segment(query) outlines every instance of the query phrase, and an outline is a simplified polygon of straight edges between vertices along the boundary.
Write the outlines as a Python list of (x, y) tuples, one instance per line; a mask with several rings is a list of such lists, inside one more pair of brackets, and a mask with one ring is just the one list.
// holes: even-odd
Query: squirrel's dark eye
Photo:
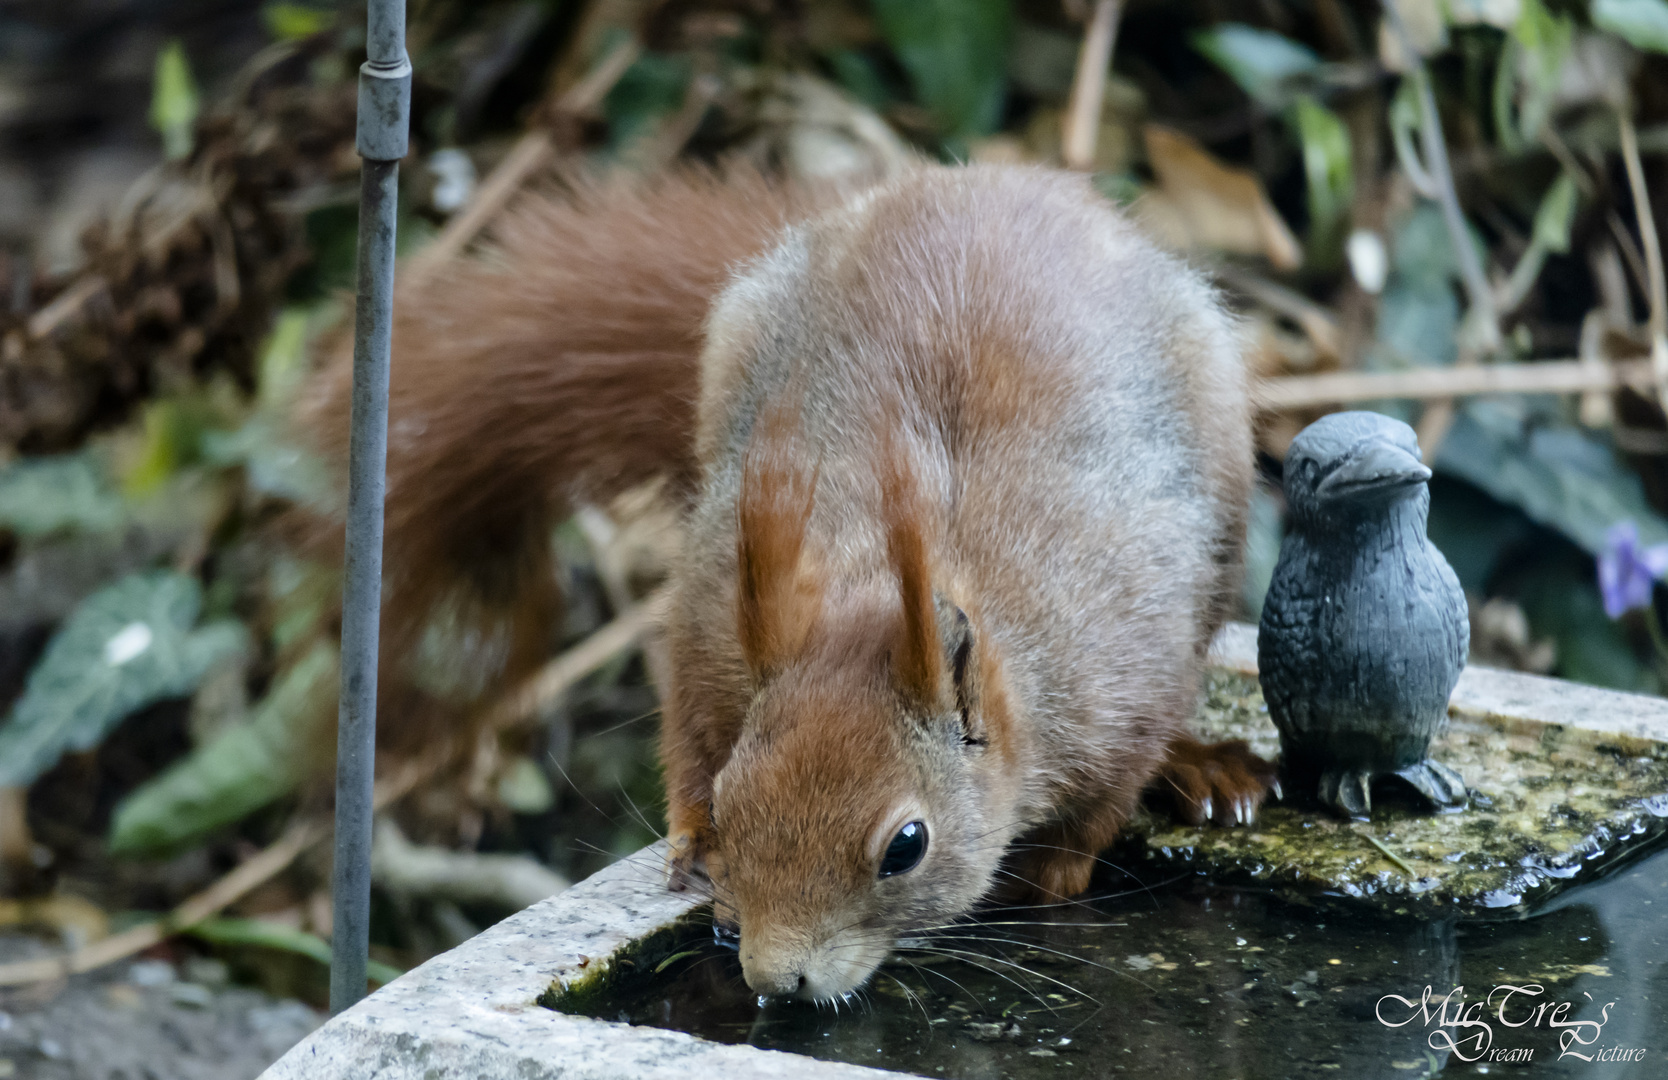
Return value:
[(881, 862), (878, 876), (883, 878), (906, 872), (914, 868), (923, 858), (927, 844), (927, 830), (924, 822), (912, 821), (902, 827), (889, 844)]

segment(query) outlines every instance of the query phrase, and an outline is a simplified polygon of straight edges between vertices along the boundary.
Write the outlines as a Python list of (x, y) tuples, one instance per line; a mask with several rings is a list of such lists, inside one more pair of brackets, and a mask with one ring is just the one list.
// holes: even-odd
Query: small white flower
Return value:
[(103, 653), (104, 661), (112, 667), (120, 667), (130, 662), (148, 650), (154, 641), (152, 629), (145, 623), (136, 621), (125, 626), (105, 642)]

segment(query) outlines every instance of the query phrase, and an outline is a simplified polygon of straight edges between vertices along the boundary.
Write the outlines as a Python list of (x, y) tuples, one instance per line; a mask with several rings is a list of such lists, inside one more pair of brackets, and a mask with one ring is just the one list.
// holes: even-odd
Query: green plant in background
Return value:
[[(330, 944), (317, 935), (270, 920), (242, 918), (217, 917), (203, 920), (185, 929), (189, 935), (215, 945), (265, 948), (309, 957), (328, 968), (331, 962)], [(375, 960), (368, 960), (366, 972), (370, 980), (385, 985), (403, 973), (399, 969)]]
[[(1566, 16), (1553, 13), (1538, 0), (1521, 0), (1520, 14), (1504, 40), (1498, 64), (1493, 97), (1496, 133), (1503, 151), (1515, 155), (1538, 142), (1549, 117), (1564, 67), (1570, 56), (1575, 34), (1573, 22)], [(1514, 97), (1518, 99), (1516, 116), (1511, 110)]]
[(1536, 211), (1529, 246), (1519, 258), (1500, 294), (1500, 311), (1511, 312), (1529, 295), (1540, 275), (1549, 254), (1567, 254), (1570, 249), (1570, 234), (1578, 203), (1577, 188), (1574, 176), (1562, 171), (1547, 191)]
[(1000, 121), (1006, 93), (1006, 59), (1012, 15), (1008, 0), (872, 0), (871, 6), (882, 33), (910, 77), (918, 99), (932, 112), (947, 148), (953, 155), (964, 156), (968, 140), (992, 132)]
[(1283, 116), (1301, 151), (1310, 220), (1308, 247), (1311, 260), (1330, 266), (1338, 252), (1353, 196), (1352, 149), (1348, 127), (1316, 94), (1324, 64), (1313, 50), (1278, 33), (1235, 23), (1223, 23), (1192, 34), (1192, 46), (1227, 73), (1256, 104), (1270, 113)]
[(321, 641), (274, 680), (272, 688), (248, 716), (233, 724), (130, 794), (115, 810), (109, 841), (111, 852), (122, 855), (156, 855), (176, 851), (290, 793), (316, 761), (317, 735), (327, 725), (337, 692), (337, 658), (334, 646)]
[(200, 108), (199, 95), (181, 41), (173, 40), (165, 44), (156, 56), (150, 116), (151, 125), (163, 138), (165, 156), (172, 161), (189, 155), (193, 147), (194, 127)]
[(1270, 114), (1278, 115), (1296, 99), (1307, 94), (1316, 74), (1322, 66), (1320, 58), (1312, 49), (1277, 32), (1230, 22), (1217, 24), (1192, 34), (1190, 40), (1194, 47), (1231, 77), (1249, 97)]
[(304, 40), (329, 28), (334, 23), (335, 13), (328, 8), (289, 2), (269, 2), (261, 7), (261, 19), (268, 33), (274, 38), (281, 41), (291, 41)]
[(69, 532), (104, 532), (120, 526), (127, 517), (127, 509), (119, 494), (108, 487), (103, 467), (89, 451), (72, 454), (26, 458), (0, 470), (0, 525), (22, 539), (33, 540)]
[(171, 571), (131, 575), (91, 595), (59, 630), (32, 671), (23, 694), (0, 725), (0, 787), (25, 786), (55, 764), (64, 753), (90, 749), (122, 718), (159, 701), (189, 695), (212, 668), (248, 646), (247, 632), (236, 622), (219, 621), (197, 626), (203, 591), (196, 578)]
[(1591, 0), (1590, 17), (1597, 28), (1615, 34), (1637, 48), (1668, 53), (1668, 0)]
[(1353, 196), (1353, 180), (1351, 162), (1351, 142), (1347, 127), (1338, 115), (1311, 97), (1298, 98), (1291, 111), (1292, 123), (1297, 132), (1302, 151), (1310, 219), (1309, 249), (1312, 258), (1327, 264), (1339, 248)]

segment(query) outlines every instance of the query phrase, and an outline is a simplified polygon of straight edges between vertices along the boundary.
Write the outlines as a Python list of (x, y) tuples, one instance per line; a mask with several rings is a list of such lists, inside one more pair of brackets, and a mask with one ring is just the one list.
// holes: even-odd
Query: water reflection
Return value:
[(1668, 1074), (1668, 852), (1594, 886), (1573, 893), (1532, 920), (1491, 924), (1394, 920), (1331, 906), (1306, 907), (1194, 879), (1055, 912), (997, 915), (926, 952), (902, 950), (860, 995), (836, 1008), (755, 1001), (731, 954), (711, 948), (674, 964), (659, 980), (595, 1011), (598, 1016), (683, 1030), (703, 1037), (924, 1074), (973, 1080), (1046, 1076), (1118, 1077), (1351, 1078), (1386, 1080), (1435, 1075), (1654, 1078)]

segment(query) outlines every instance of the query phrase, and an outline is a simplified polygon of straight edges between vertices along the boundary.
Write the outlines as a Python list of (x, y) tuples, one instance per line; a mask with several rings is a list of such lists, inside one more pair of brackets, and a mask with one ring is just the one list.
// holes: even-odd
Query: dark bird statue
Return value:
[(1469, 634), (1466, 600), (1454, 571), (1426, 535), (1430, 470), (1423, 465), (1414, 431), (1405, 423), (1368, 411), (1329, 415), (1304, 429), (1291, 444), (1283, 479), (1292, 528), (1283, 542), (1261, 618), (1258, 652), (1262, 686), (1271, 717), (1281, 733), (1283, 773), (1297, 790), (1316, 790), (1322, 802), (1351, 817), (1370, 811), (1374, 778), (1397, 775), (1438, 806), (1463, 805), (1468, 793), (1460, 774), (1427, 756), (1432, 738), (1446, 723), (1448, 701), (1467, 657)]

